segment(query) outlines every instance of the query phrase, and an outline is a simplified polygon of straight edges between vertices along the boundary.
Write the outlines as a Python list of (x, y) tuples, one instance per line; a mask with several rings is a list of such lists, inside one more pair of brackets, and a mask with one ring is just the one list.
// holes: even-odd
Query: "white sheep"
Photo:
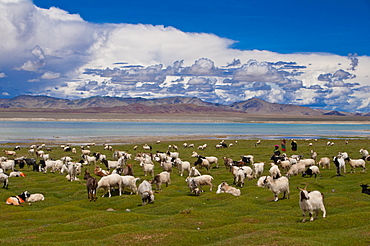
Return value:
[(288, 178), (284, 176), (277, 179), (272, 178), (274, 177), (268, 176), (267, 176), (264, 181), (265, 186), (271, 190), (273, 192), (274, 196), (274, 201), (278, 201), (278, 198), (279, 194), (283, 192), (284, 194), (283, 198), (285, 198), (287, 194), (287, 199), (289, 199), (290, 192), (289, 187), (289, 180)]
[(150, 183), (148, 181), (144, 180), (138, 187), (138, 192), (142, 200), (142, 205), (145, 205), (149, 203), (153, 203), (154, 201), (154, 192), (152, 191), (152, 187)]
[(330, 169), (330, 163), (331, 161), (329, 157), (323, 157), (319, 159), (318, 165), (319, 167), (325, 169), (325, 168)]
[(148, 173), (152, 176), (154, 177), (154, 164), (147, 163), (143, 162), (141, 162), (140, 165), (142, 168), (145, 176), (147, 176)]
[(264, 163), (262, 162), (258, 163), (254, 163), (253, 165), (254, 171), (254, 178), (258, 178), (261, 174), (262, 176), (262, 174), (264, 170)]
[(167, 188), (169, 183), (170, 184), (171, 184), (170, 175), (170, 173), (166, 171), (163, 171), (155, 176), (150, 182), (152, 184), (156, 184), (157, 187), (156, 190), (161, 190), (161, 187), (162, 183), (165, 183)]
[[(300, 192), (299, 204), (302, 211), (303, 218), (302, 222), (306, 222), (306, 212), (308, 212), (310, 217), (310, 221), (312, 221), (318, 217), (319, 210), (323, 211), (323, 218), (327, 217), (326, 216), (326, 212), (325, 207), (323, 202), (324, 198), (323, 194), (319, 191), (314, 191), (308, 192), (305, 187), (305, 189), (303, 189), (299, 188)], [(313, 215), (314, 211), (315, 213), (315, 218)]]
[(366, 164), (364, 159), (350, 159), (349, 157), (345, 159), (347, 162), (348, 160), (348, 162), (351, 167), (351, 172), (355, 173), (355, 168), (357, 167), (361, 167), (363, 168), (362, 172), (365, 172), (366, 170)]
[(34, 193), (36, 194), (31, 194), (30, 196), (26, 198), (26, 202), (32, 202), (43, 201), (44, 199), (44, 195), (39, 193)]
[(102, 188), (104, 189), (104, 193), (102, 196), (103, 198), (105, 194), (107, 190), (110, 198), (111, 196), (111, 188), (116, 187), (120, 188), (119, 189), (119, 196), (121, 196), (122, 188), (122, 179), (120, 175), (116, 174), (110, 174), (112, 175), (105, 176), (103, 177), (99, 180), (97, 189)]
[(235, 196), (240, 196), (241, 194), (241, 193), (240, 189), (238, 189), (229, 185), (225, 182), (222, 182), (218, 187), (217, 192), (216, 190), (216, 194), (224, 193), (228, 193), (231, 194)]

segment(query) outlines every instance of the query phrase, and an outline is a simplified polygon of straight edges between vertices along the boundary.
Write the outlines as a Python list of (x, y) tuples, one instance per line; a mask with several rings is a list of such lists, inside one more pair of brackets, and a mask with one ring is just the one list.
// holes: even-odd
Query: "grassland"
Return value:
[[(24, 169), (25, 178), (10, 178), (9, 189), (0, 189), (1, 212), (0, 245), (191, 245), (370, 245), (370, 231), (369, 220), (370, 196), (361, 193), (360, 183), (370, 183), (369, 173), (361, 173), (359, 169), (354, 173), (349, 173), (350, 169), (347, 163), (347, 173), (338, 177), (333, 164), (330, 170), (321, 170), (321, 178), (295, 176), (290, 178), (291, 199), (283, 199), (273, 203), (273, 194), (269, 190), (255, 186), (256, 180), (247, 181), (240, 197), (235, 197), (229, 194), (217, 194), (205, 186), (205, 192), (198, 196), (190, 195), (183, 177), (179, 177), (176, 168), (171, 175), (172, 184), (155, 194), (155, 202), (142, 207), (139, 195), (130, 195), (127, 190), (123, 196), (102, 197), (103, 191), (98, 191), (99, 199), (95, 202), (89, 202), (82, 175), (78, 176), (82, 181), (68, 182), (64, 175), (51, 173), (43, 174)], [(210, 170), (216, 187), (222, 180), (231, 184), (233, 180), (232, 176), (223, 165), (222, 157), (226, 156), (236, 160), (246, 153), (254, 155), (256, 161), (268, 163), (275, 144), (280, 144), (275, 140), (263, 140), (259, 147), (254, 146), (255, 140), (226, 141), (235, 145), (231, 148), (217, 150), (213, 147), (219, 140), (188, 140), (196, 146), (207, 143), (209, 148), (198, 152), (205, 156), (213, 155), (219, 158), (220, 168)], [(298, 140), (298, 149), (297, 153), (309, 158), (310, 149), (314, 149), (320, 157), (336, 155), (339, 151), (347, 151), (352, 158), (360, 158), (359, 149), (369, 147), (369, 139), (353, 139), (346, 145), (344, 139), (332, 140), (335, 146), (326, 146), (327, 139), (320, 139), (316, 142), (312, 141)], [(320, 213), (319, 220), (303, 223), (298, 202), (298, 191), (295, 187), (304, 187), (307, 183), (309, 190), (318, 190), (324, 193), (327, 218), (323, 219)], [(32, 193), (44, 193), (45, 201), (19, 206), (5, 205), (5, 198), (18, 194), (26, 190)], [(183, 141), (160, 142), (162, 143), (145, 142), (153, 146), (152, 152), (167, 150), (168, 144), (174, 144), (180, 147), (180, 156), (183, 160), (196, 161), (191, 156), (192, 149), (182, 147)], [(127, 151), (133, 154), (143, 151), (140, 147), (134, 152), (132, 143), (127, 145), (115, 145), (114, 149)], [(58, 159), (66, 155), (59, 147), (52, 147), (51, 158)], [(136, 176), (149, 180), (149, 177), (145, 177), (137, 162), (131, 160)], [(92, 152), (100, 152), (111, 157), (111, 152), (103, 150), (101, 143), (91, 147)], [(22, 148), (17, 154), (27, 156), (27, 148)], [(77, 161), (81, 158), (76, 154), (71, 156)], [(156, 174), (162, 169), (156, 163)], [(91, 172), (94, 166), (86, 166)], [(269, 172), (266, 164), (264, 174)], [(287, 155), (294, 153), (288, 149)], [(312, 147), (307, 146), (309, 142), (313, 143)], [(200, 170), (204, 175), (207, 170)]]

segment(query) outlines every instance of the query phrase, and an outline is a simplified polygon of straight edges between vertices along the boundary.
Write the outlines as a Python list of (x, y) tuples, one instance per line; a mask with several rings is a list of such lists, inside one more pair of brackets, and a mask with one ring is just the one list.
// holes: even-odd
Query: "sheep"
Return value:
[(211, 167), (211, 165), (209, 161), (205, 158), (199, 155), (198, 154), (197, 160), (194, 164), (194, 166), (195, 166), (199, 165), (201, 168), (204, 167), (208, 170), (206, 171), (209, 171)]
[(147, 176), (148, 173), (150, 173), (150, 175), (154, 177), (154, 164), (147, 163), (143, 162), (141, 162), (140, 165), (142, 168), (145, 176)]
[(92, 151), (83, 149), (81, 150), (82, 156), (88, 156), (92, 153), (90, 152)]
[(94, 164), (95, 166), (97, 162), (97, 158), (95, 156), (83, 155), (82, 156), (83, 158), (87, 163), (89, 165)]
[(200, 174), (199, 170), (196, 169), (196, 167), (192, 167), (190, 171), (188, 176), (190, 177), (201, 176), (201, 172)]
[(97, 189), (102, 188), (104, 189), (104, 193), (102, 196), (103, 198), (105, 194), (108, 189), (109, 198), (110, 196), (111, 198), (111, 188), (116, 187), (118, 186), (119, 190), (119, 196), (121, 196), (122, 188), (122, 180), (120, 175), (116, 174), (110, 174), (112, 175), (105, 176), (101, 178), (98, 182), (98, 186)]
[[(253, 169), (248, 166), (239, 167), (235, 166), (232, 166), (230, 171), (233, 175), (234, 176), (234, 180), (233, 184), (237, 184), (237, 182), (241, 183), (241, 176), (238, 176), (242, 174), (249, 179), (252, 179), (253, 177)], [(242, 173), (241, 174), (239, 170), (241, 170)], [(244, 179), (242, 181), (244, 184)]]
[(136, 182), (141, 179), (140, 178), (129, 175), (124, 175), (126, 176), (120, 176), (122, 180), (122, 191), (124, 191), (124, 188), (127, 187), (131, 190), (130, 194), (138, 194), (138, 189), (136, 185)]
[(149, 203), (153, 203), (155, 198), (154, 196), (154, 192), (152, 191), (152, 187), (150, 183), (148, 181), (144, 180), (138, 187), (138, 192), (142, 200), (142, 205), (145, 205)]
[(171, 158), (179, 158), (179, 153), (177, 152), (172, 152), (168, 151), (166, 152), (167, 156), (169, 156)]
[[(306, 190), (307, 186), (303, 189), (297, 187), (300, 191), (299, 196), (300, 194), (299, 203), (300, 207), (302, 211), (303, 218), (302, 222), (306, 222), (306, 212), (308, 212), (310, 217), (310, 221), (312, 221), (318, 217), (319, 210), (323, 211), (323, 218), (327, 217), (326, 216), (326, 212), (325, 207), (323, 202), (324, 198), (323, 194), (319, 191), (313, 191), (309, 192)], [(315, 213), (315, 218), (313, 215), (314, 211)]]
[(172, 162), (161, 162), (160, 166), (162, 167), (163, 171), (171, 172), (172, 170)]
[(0, 172), (0, 182), (3, 182), (4, 184), (2, 188), (8, 189), (9, 179), (9, 177), (6, 173)]
[(188, 185), (190, 188), (189, 183), (190, 185), (193, 181), (194, 182), (196, 186), (199, 190), (199, 192), (201, 192), (203, 191), (201, 187), (205, 185), (209, 185), (210, 187), (210, 191), (212, 191), (212, 183), (213, 177), (210, 175), (200, 175), (202, 176), (192, 177), (187, 177), (185, 181), (189, 184)]
[(156, 190), (161, 190), (161, 187), (162, 183), (165, 183), (167, 188), (169, 183), (170, 184), (171, 184), (170, 175), (170, 173), (166, 171), (163, 171), (155, 176), (150, 182), (152, 184), (156, 184)]
[(291, 166), (292, 165), (291, 160), (279, 160), (278, 159), (277, 164), (281, 166), (281, 168), (285, 170), (289, 170), (289, 169)]
[(357, 167), (361, 167), (363, 168), (362, 172), (366, 172), (366, 164), (364, 159), (350, 159), (349, 157), (345, 159), (345, 161), (349, 161), (348, 162), (351, 167), (351, 172), (355, 173), (355, 168)]
[(308, 167), (314, 165), (315, 165), (315, 160), (313, 159), (300, 159), (299, 162), (304, 163), (306, 167)]
[(30, 195), (31, 194), (27, 191), (25, 191), (21, 194), (16, 196), (12, 196), (8, 198), (7, 197), (6, 204), (11, 205), (16, 205), (18, 206), (26, 201), (26, 200)]
[(106, 160), (105, 159), (101, 161), (106, 167), (108, 170), (109, 171), (111, 169), (117, 169), (115, 168), (121, 167), (121, 166), (118, 161), (114, 161)]
[(278, 166), (276, 164), (272, 163), (270, 163), (271, 167), (269, 170), (269, 172), (272, 178), (273, 177), (275, 179), (279, 178), (280, 176), (281, 178), (281, 173)]
[(214, 164), (216, 165), (215, 168), (219, 168), (218, 163), (218, 158), (213, 156), (210, 156), (204, 157), (198, 154), (197, 152), (193, 151), (193, 153), (191, 157), (195, 157), (198, 158), (198, 162), (199, 160), (199, 158), (204, 159), (206, 159), (209, 163), (210, 165)]
[(10, 170), (14, 171), (15, 165), (15, 161), (13, 160), (6, 160), (8, 161), (4, 161), (0, 163), (0, 167), (5, 171)]
[(310, 175), (311, 178), (313, 174), (314, 176), (315, 174), (315, 179), (317, 176), (317, 174), (320, 174), (319, 168), (316, 166), (312, 166), (308, 167), (306, 171), (302, 172), (302, 177), (305, 177), (306, 175)]
[(241, 170), (242, 168), (245, 176), (246, 177), (250, 180), (252, 180), (254, 176), (253, 173), (254, 173), (252, 168), (248, 166), (243, 166), (239, 168), (241, 168)]
[(245, 174), (244, 175), (244, 170), (242, 168), (238, 168), (238, 169), (235, 174), (235, 178), (234, 181), (237, 187), (238, 186), (242, 188), (244, 184)]
[(326, 157), (322, 157), (322, 159), (321, 157), (318, 163), (318, 166), (321, 168), (326, 169), (324, 168), (330, 169), (330, 158)]
[(362, 184), (360, 185), (362, 188), (362, 193), (364, 193), (370, 195), (370, 189), (368, 189), (369, 185), (367, 184)]
[(190, 162), (187, 161), (183, 161), (179, 158), (177, 158), (172, 160), (174, 165), (176, 165), (179, 171), (181, 177), (182, 176), (183, 176), (184, 171), (187, 171), (189, 176), (190, 171), (191, 167), (191, 166)]
[(62, 162), (60, 160), (54, 161), (50, 160), (46, 161), (44, 160), (40, 160), (41, 170), (42, 171), (45, 173), (47, 173), (47, 170), (50, 169), (52, 173), (53, 172), (55, 171), (54, 168), (55, 165), (57, 161), (58, 161)]
[(44, 201), (44, 199), (45, 199), (43, 194), (37, 193), (33, 194), (30, 194), (30, 196), (26, 198), (26, 202), (30, 203), (31, 202)]
[(286, 174), (286, 175), (288, 178), (292, 176), (298, 175), (300, 173), (304, 172), (306, 169), (306, 167), (304, 163), (298, 162), (297, 164), (293, 164), (290, 168)]
[(254, 171), (254, 178), (258, 178), (261, 174), (262, 176), (262, 174), (264, 170), (264, 163), (262, 162), (258, 163), (254, 163), (253, 165)]
[(228, 193), (231, 194), (235, 196), (240, 196), (241, 194), (241, 193), (240, 189), (238, 189), (229, 185), (225, 182), (222, 182), (218, 187), (217, 192), (216, 190), (216, 194), (224, 193)]
[(283, 199), (287, 194), (287, 199), (289, 199), (290, 192), (289, 187), (289, 180), (288, 178), (284, 176), (277, 179), (274, 179), (274, 178), (270, 176), (266, 176), (266, 177), (264, 181), (264, 185), (273, 192), (274, 196), (274, 201), (278, 201), (278, 198), (279, 194), (283, 192), (284, 194)]

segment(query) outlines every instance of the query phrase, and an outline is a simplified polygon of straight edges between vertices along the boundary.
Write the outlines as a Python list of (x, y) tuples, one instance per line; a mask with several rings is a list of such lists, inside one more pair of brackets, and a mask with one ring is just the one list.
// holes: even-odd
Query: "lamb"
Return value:
[(306, 175), (310, 175), (311, 178), (313, 174), (314, 176), (315, 174), (315, 179), (317, 176), (317, 174), (320, 174), (319, 168), (316, 166), (312, 166), (308, 167), (306, 171), (302, 172), (302, 177), (305, 177)]
[(141, 179), (140, 178), (129, 175), (124, 175), (126, 176), (120, 176), (122, 180), (122, 191), (124, 191), (124, 188), (127, 187), (131, 190), (130, 194), (138, 194), (138, 189), (136, 185), (136, 182)]
[[(306, 212), (308, 212), (310, 217), (310, 221), (312, 221), (318, 217), (319, 210), (323, 211), (323, 218), (327, 217), (326, 216), (326, 212), (325, 207), (323, 202), (324, 198), (323, 194), (319, 191), (313, 191), (309, 192), (306, 190), (307, 186), (304, 189), (298, 188), (300, 191), (300, 197), (299, 204), (302, 211), (303, 217), (302, 223), (306, 221)], [(312, 216), (315, 211), (315, 217)]]
[(364, 159), (350, 159), (349, 157), (345, 159), (347, 162), (348, 160), (348, 162), (351, 167), (351, 172), (355, 173), (355, 168), (357, 167), (361, 167), (363, 168), (362, 172), (366, 172), (366, 164)]
[(279, 194), (283, 192), (284, 194), (283, 199), (287, 194), (287, 199), (289, 199), (290, 192), (289, 187), (289, 180), (288, 178), (284, 176), (277, 179), (272, 178), (274, 177), (268, 176), (267, 176), (264, 181), (264, 185), (272, 191), (274, 195), (274, 201), (278, 201), (278, 198)]
[(149, 203), (153, 203), (155, 198), (154, 196), (154, 192), (152, 191), (152, 187), (150, 183), (148, 181), (144, 180), (138, 187), (138, 192), (142, 200), (142, 205), (145, 205)]
[(3, 182), (4, 184), (2, 188), (8, 189), (9, 180), (9, 176), (6, 174), (2, 172), (0, 172), (0, 182)]
[(154, 177), (154, 164), (147, 163), (141, 162), (140, 165), (142, 168), (145, 176), (147, 176), (148, 173), (150, 173), (150, 175)]
[(254, 178), (258, 178), (261, 174), (262, 176), (262, 174), (264, 170), (264, 163), (262, 162), (258, 163), (254, 163), (253, 165), (254, 169)]
[(161, 187), (162, 183), (165, 183), (167, 188), (169, 183), (170, 184), (171, 184), (170, 175), (170, 173), (166, 171), (163, 171), (155, 176), (150, 182), (152, 184), (156, 184), (156, 190), (161, 190)]
[(286, 175), (288, 178), (292, 176), (298, 175), (300, 173), (304, 172), (306, 169), (306, 167), (304, 163), (301, 163), (300, 160), (297, 164), (293, 164), (290, 168), (286, 174)]
[(43, 201), (44, 199), (44, 195), (39, 193), (34, 193), (36, 194), (30, 194), (30, 196), (26, 198), (26, 202), (32, 202)]
[(103, 198), (105, 194), (108, 189), (109, 198), (110, 196), (111, 198), (111, 188), (116, 187), (118, 186), (119, 190), (119, 196), (121, 196), (122, 188), (122, 180), (120, 175), (116, 174), (110, 174), (112, 175), (105, 176), (101, 178), (98, 182), (98, 186), (97, 189), (102, 188), (104, 189), (104, 193), (102, 196)]
[(271, 167), (269, 171), (269, 172), (272, 178), (273, 177), (275, 179), (279, 178), (280, 176), (281, 178), (281, 173), (277, 165), (273, 163), (270, 163)]
[(241, 193), (240, 189), (238, 189), (229, 185), (225, 182), (222, 182), (218, 187), (217, 192), (216, 190), (216, 194), (224, 193), (228, 193), (231, 194), (235, 196), (240, 196), (241, 194)]
[(323, 157), (319, 160), (318, 165), (319, 167), (324, 169), (325, 168), (330, 169), (330, 158), (326, 157)]
[[(192, 185), (193, 181), (195, 185), (199, 190), (199, 192), (201, 192), (203, 191), (201, 187), (205, 185), (209, 185), (210, 187), (210, 191), (212, 191), (212, 183), (213, 177), (210, 175), (200, 175), (202, 176), (192, 177), (187, 177), (185, 181), (187, 182), (189, 187), (194, 186)], [(193, 192), (193, 190), (190, 191)], [(195, 190), (196, 192), (196, 189)]]

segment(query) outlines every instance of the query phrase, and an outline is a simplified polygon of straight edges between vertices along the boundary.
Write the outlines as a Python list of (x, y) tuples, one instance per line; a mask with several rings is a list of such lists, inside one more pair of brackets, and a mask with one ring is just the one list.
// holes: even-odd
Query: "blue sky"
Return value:
[(370, 1), (355, 0), (351, 1), (234, 1), (130, 1), (10, 0), (0, 0), (0, 98), (10, 98), (19, 95), (42, 95), (71, 99), (101, 96), (156, 98), (178, 96), (197, 97), (208, 102), (227, 104), (256, 97), (272, 103), (295, 104), (314, 108), (365, 113), (370, 112), (370, 48)]
[(281, 53), (306, 52), (326, 52), (341, 55), (346, 55), (350, 53), (356, 53), (360, 55), (370, 55), (370, 0), (338, 1), (326, 0), (298, 1), (294, 0), (276, 1), (265, 1), (236, 0), (222, 1), (218, 0), (206, 1), (201, 0), (175, 1), (164, 0), (160, 1), (139, 1), (101, 0), (83, 1), (59, 0), (35, 0), (34, 2), (37, 6), (45, 8), (56, 6), (74, 14), (80, 14), (83, 19), (95, 23), (119, 23), (146, 24), (172, 26), (186, 32), (200, 32), (211, 33), (237, 41), (234, 47), (240, 49), (249, 49), (268, 50)]

